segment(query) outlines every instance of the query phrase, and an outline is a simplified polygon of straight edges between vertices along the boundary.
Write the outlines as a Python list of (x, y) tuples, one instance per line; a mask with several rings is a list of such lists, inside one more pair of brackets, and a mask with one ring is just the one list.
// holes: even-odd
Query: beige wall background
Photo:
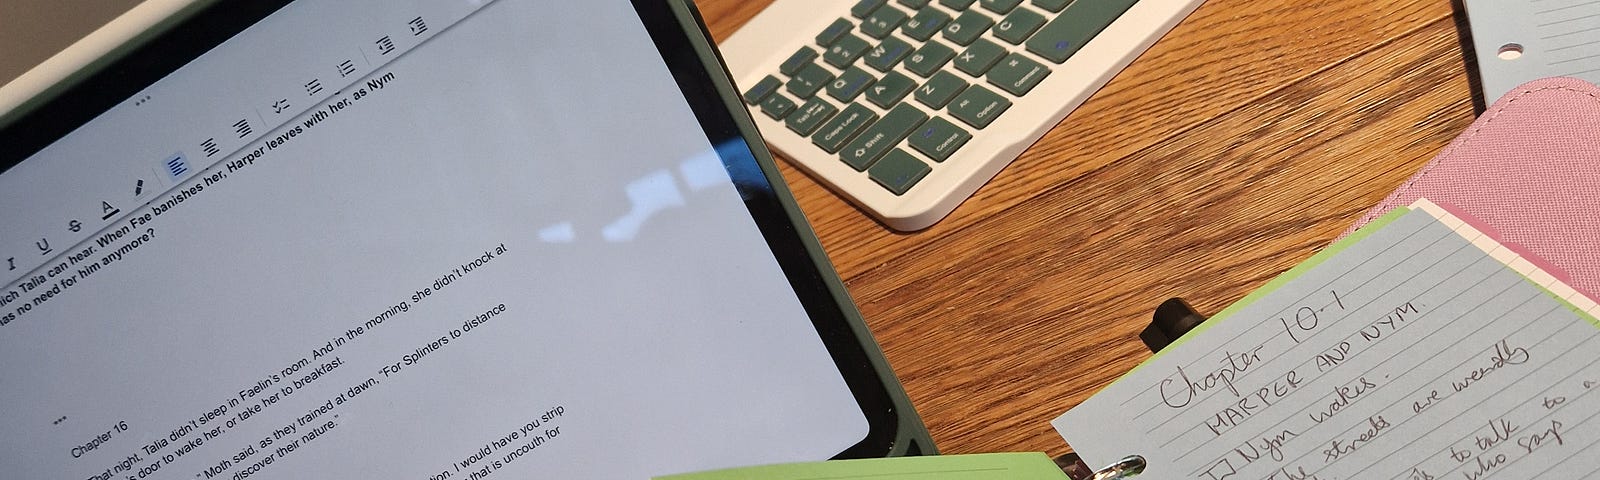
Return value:
[(139, 3), (139, 0), (0, 0), (0, 84), (6, 83), (65, 47)]

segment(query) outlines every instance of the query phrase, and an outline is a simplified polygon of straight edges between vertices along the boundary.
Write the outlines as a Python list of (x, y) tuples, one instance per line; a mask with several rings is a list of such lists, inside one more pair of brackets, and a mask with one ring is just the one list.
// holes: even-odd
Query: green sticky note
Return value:
[(656, 477), (656, 480), (914, 480), (1064, 480), (1069, 479), (1044, 452), (1010, 453), (911, 457), (796, 463), (731, 469)]

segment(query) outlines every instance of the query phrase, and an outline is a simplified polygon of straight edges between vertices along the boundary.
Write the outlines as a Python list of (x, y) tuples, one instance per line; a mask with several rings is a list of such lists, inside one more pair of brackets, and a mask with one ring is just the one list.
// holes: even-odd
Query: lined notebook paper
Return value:
[(1251, 295), (1053, 423), (1088, 464), (1109, 463), (1126, 454), (1141, 454), (1151, 462), (1144, 476), (1172, 479), (1390, 479), (1583, 478), (1600, 475), (1600, 330), (1593, 316), (1597, 306), (1522, 262), (1488, 238), (1432, 206), (1394, 211)]
[(1486, 100), (1492, 102), (1520, 84), (1541, 78), (1560, 76), (1580, 78), (1600, 84), (1600, 0), (1466, 0), (1464, 4), (1467, 10)]

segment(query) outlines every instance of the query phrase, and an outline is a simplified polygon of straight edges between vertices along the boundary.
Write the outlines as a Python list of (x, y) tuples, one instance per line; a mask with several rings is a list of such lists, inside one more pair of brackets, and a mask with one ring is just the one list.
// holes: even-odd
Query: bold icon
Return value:
[(136, 185), (134, 194), (136, 197), (142, 194), (143, 189), (144, 185), (144, 179), (137, 179)]
[(322, 85), (319, 79), (314, 79), (305, 84), (305, 89), (309, 96), (313, 96), (319, 93), (323, 90)]
[(246, 118), (241, 120), (233, 124), (233, 126), (240, 139), (245, 138), (249, 136), (253, 133), (253, 129)]
[(396, 47), (390, 36), (384, 36), (376, 41), (375, 43), (381, 56), (386, 55), (394, 51)]
[(41, 255), (46, 255), (50, 254), (53, 250), (49, 244), (48, 239), (42, 237), (40, 241), (36, 242), (36, 246), (41, 250)]
[(116, 215), (120, 213), (120, 209), (117, 208), (108, 203), (109, 202), (102, 201), (102, 211), (103, 213), (102, 220), (107, 220)]
[(209, 158), (219, 153), (218, 145), (213, 137), (208, 139), (201, 143), (205, 156)]
[(355, 71), (355, 67), (352, 60), (345, 60), (338, 65), (338, 70), (341, 77), (345, 77), (351, 74)]
[(69, 231), (76, 233), (82, 230), (82, 223), (76, 219), (69, 221), (68, 225)]
[(189, 171), (189, 167), (186, 160), (181, 153), (179, 153), (168, 159), (164, 164), (169, 177), (173, 180), (177, 180), (183, 177)]
[(287, 99), (282, 99), (273, 103), (274, 114), (280, 114), (292, 106)]
[(427, 32), (428, 28), (422, 16), (418, 16), (409, 22), (410, 31), (414, 36), (423, 34), (423, 33)]

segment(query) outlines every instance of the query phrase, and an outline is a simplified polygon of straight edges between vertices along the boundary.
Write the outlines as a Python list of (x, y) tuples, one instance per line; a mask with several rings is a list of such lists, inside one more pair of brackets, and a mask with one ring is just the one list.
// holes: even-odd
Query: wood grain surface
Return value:
[[(1473, 120), (1471, 95), (1450, 2), (1442, 0), (1209, 0), (946, 219), (924, 231), (900, 235), (880, 225), (786, 163), (783, 173), (942, 452), (1070, 451), (1048, 423), (1151, 355), (1137, 338), (1159, 301), (1183, 296), (1204, 313), (1214, 313), (1316, 252), (1410, 176)], [(715, 38), (724, 39), (769, 3), (762, 0), (696, 0)]]

